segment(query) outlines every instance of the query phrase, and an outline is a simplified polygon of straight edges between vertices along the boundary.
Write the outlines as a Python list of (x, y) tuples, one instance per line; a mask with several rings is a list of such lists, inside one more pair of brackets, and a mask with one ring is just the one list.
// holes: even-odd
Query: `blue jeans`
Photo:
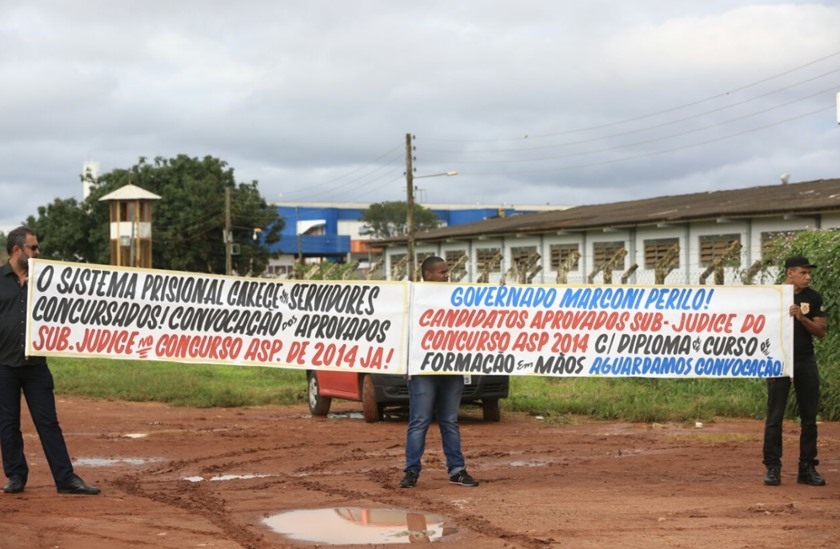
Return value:
[(411, 377), (408, 381), (409, 397), (409, 422), (406, 441), (406, 466), (404, 471), (413, 471), (419, 473), (422, 467), (421, 462), (425, 447), (426, 434), (433, 418), (437, 418), (441, 435), (443, 449), (446, 459), (447, 472), (450, 476), (464, 469), (465, 461), (461, 449), (458, 421), (458, 413), (464, 385), (464, 377), (459, 375), (420, 375)]
[(25, 397), (27, 404), (41, 442), (49, 467), (57, 487), (62, 486), (74, 477), (74, 472), (57, 417), (54, 394), (53, 376), (46, 365), (25, 365), (20, 367), (0, 366), (0, 443), (4, 472), (7, 477), (16, 476), (27, 482), (29, 470), (24, 453), (24, 443), (21, 430), (21, 391)]

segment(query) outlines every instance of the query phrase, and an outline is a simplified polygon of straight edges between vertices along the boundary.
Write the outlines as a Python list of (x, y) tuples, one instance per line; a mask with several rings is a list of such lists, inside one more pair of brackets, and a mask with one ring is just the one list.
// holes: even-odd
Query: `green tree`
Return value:
[[(87, 203), (79, 203), (75, 198), (65, 199), (56, 198), (51, 204), (38, 207), (38, 217), (29, 216), (25, 224), (38, 234), (42, 258), (69, 261), (80, 261), (96, 263), (109, 263), (108, 232), (97, 230), (96, 222)], [(107, 217), (104, 226), (107, 227)]]
[[(372, 238), (390, 238), (407, 234), (407, 202), (403, 201), (373, 203), (369, 208), (363, 212), (361, 220), (366, 224), (362, 228), (368, 231)], [(437, 228), (440, 224), (438, 217), (430, 209), (414, 204), (414, 231), (423, 231)]]
[[(141, 157), (137, 164), (128, 169), (116, 169), (101, 176), (92, 185), (90, 195), (79, 205), (74, 199), (64, 200), (56, 199), (52, 204), (38, 209), (38, 218), (30, 217), (27, 222), (38, 234), (44, 245), (43, 258), (110, 264), (109, 235), (109, 206), (101, 197), (130, 183), (161, 196), (160, 200), (155, 201), (153, 213), (153, 264), (155, 268), (196, 272), (224, 273), (226, 264), (224, 239), (225, 217), (225, 191), (230, 188), (232, 239), (239, 251), (232, 259), (233, 270), (241, 274), (263, 272), (271, 254), (262, 242), (269, 244), (276, 242), (284, 225), (275, 207), (269, 206), (259, 193), (256, 181), (236, 184), (233, 170), (224, 161), (208, 156), (201, 159), (180, 155), (171, 159), (156, 157), (152, 163)], [(260, 229), (260, 240), (254, 239), (255, 229)]]
[[(815, 347), (822, 380), (821, 390), (820, 413), (823, 418), (830, 420), (840, 420), (840, 231), (834, 230), (813, 230), (796, 232), (775, 241), (772, 261), (780, 273), (780, 281), (784, 279), (784, 271), (783, 266), (785, 258), (791, 255), (802, 255), (818, 266), (812, 271), (813, 278), (811, 286), (821, 293), (824, 301), (823, 308), (826, 315), (827, 329), (826, 337), (822, 339), (815, 338)], [(794, 409), (790, 405), (789, 412)]]

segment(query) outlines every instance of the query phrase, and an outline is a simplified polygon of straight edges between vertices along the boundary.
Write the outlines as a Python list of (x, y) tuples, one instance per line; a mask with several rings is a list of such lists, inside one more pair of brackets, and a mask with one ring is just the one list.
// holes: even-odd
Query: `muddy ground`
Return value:
[(454, 548), (600, 548), (703, 547), (707, 548), (840, 547), (840, 423), (820, 424), (821, 471), (829, 483), (823, 488), (795, 484), (798, 426), (791, 421), (785, 428), (786, 463), (781, 487), (765, 487), (760, 459), (762, 424), (759, 420), (724, 420), (694, 424), (645, 424), (598, 422), (581, 419), (558, 423), (505, 410), (500, 423), (483, 423), (479, 409), (462, 408), (462, 437), (469, 470), (482, 484), (475, 489), (449, 485), (445, 475), (436, 424), (430, 432), (424, 469), (416, 489), (399, 489), (407, 418), (397, 415), (376, 424), (363, 423), (360, 403), (334, 401), (331, 418), (311, 418), (305, 405), (230, 409), (188, 409), (152, 403), (129, 403), (58, 397), (59, 415), (78, 474), (104, 491), (98, 496), (57, 495), (30, 419), (24, 416), (26, 450), (32, 471), (23, 495), (0, 494), (0, 548), (114, 549), (139, 547), (253, 549), (334, 545), (339, 541), (356, 540), (346, 547), (394, 547), (385, 541), (418, 542)]

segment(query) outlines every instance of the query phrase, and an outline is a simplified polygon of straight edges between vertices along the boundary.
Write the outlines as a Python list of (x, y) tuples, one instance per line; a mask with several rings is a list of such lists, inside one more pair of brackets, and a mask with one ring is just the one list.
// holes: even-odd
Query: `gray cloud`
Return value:
[(840, 89), (840, 7), (831, 2), (713, 1), (698, 3), (657, 2), (482, 1), (404, 3), (384, 1), (246, 1), (230, 5), (193, 1), (0, 2), (0, 191), (0, 229), (7, 230), (55, 198), (82, 198), (79, 178), (84, 160), (99, 160), (103, 171), (132, 166), (140, 156), (212, 155), (227, 161), (242, 182), (256, 179), (267, 200), (372, 201), (404, 199), (405, 132), (414, 133), (418, 175), (458, 169), (458, 178), (418, 180), (421, 199), (430, 202), (510, 204), (589, 204), (650, 196), (778, 183), (780, 173), (790, 173), (792, 181), (837, 177), (840, 163), (840, 126), (836, 124), (835, 95)]

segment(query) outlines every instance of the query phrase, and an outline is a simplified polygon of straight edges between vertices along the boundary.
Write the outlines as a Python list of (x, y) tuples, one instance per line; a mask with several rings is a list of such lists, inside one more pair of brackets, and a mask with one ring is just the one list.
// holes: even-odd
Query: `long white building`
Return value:
[[(538, 284), (635, 283), (710, 284), (722, 277), (719, 283), (738, 284), (764, 261), (774, 237), (782, 233), (814, 229), (840, 228), (840, 178), (741, 189), (659, 197), (527, 214), (440, 228), (415, 235), (416, 262), (431, 254), (446, 258), (450, 265), (463, 265), (462, 282), (514, 282), (526, 280)], [(404, 237), (378, 241), (373, 244), (386, 247), (387, 273), (400, 273), (399, 265), (405, 261), (406, 241)]]

